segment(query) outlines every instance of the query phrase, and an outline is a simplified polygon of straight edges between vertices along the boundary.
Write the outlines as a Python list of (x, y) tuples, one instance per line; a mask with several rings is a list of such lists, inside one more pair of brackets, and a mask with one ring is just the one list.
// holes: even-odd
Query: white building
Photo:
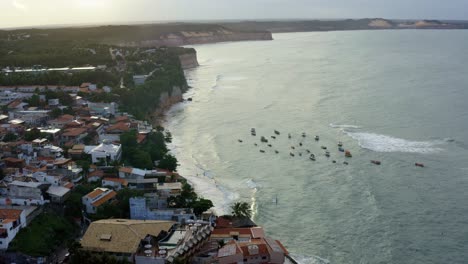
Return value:
[(67, 199), (70, 194), (71, 190), (67, 188), (60, 186), (50, 186), (48, 190), (47, 189), (47, 193), (50, 197), (51, 202), (56, 203), (62, 203)]
[(0, 250), (4, 250), (8, 249), (9, 243), (13, 240), (20, 229), (26, 227), (26, 214), (24, 210), (14, 209), (0, 209)]
[(116, 144), (112, 144), (111, 142), (106, 141), (97, 146), (85, 146), (85, 153), (90, 154), (92, 158), (92, 162), (95, 163), (99, 163), (97, 162), (103, 161), (106, 163), (112, 161), (119, 161), (121, 157), (122, 152), (122, 148), (121, 145)]
[(93, 190), (93, 191), (82, 197), (82, 203), (85, 207), (86, 208), (86, 212), (90, 214), (95, 214), (99, 206), (103, 205), (103, 204), (112, 200), (118, 194), (114, 191), (106, 188), (97, 188)]
[(0, 201), (0, 205), (6, 205), (10, 204), (17, 205), (43, 205), (49, 202), (49, 200), (45, 200), (43, 194), (48, 188), (50, 184), (46, 184), (37, 182), (32, 182), (12, 181), (8, 186), (8, 197), (1, 197)]
[(170, 176), (165, 171), (151, 170), (144, 170), (136, 168), (126, 167), (120, 167), (119, 170), (119, 177), (127, 180), (128, 184), (129, 184), (129, 188), (138, 189), (150, 192), (153, 192), (157, 190), (160, 183), (169, 180)]
[(46, 183), (50, 184), (54, 186), (60, 186), (65, 182), (63, 178), (65, 177), (62, 175), (48, 175), (47, 173), (40, 171), (36, 172), (35, 172), (31, 175), (40, 183)]
[(144, 84), (149, 75), (135, 75), (134, 74), (133, 79), (135, 85), (140, 85)]

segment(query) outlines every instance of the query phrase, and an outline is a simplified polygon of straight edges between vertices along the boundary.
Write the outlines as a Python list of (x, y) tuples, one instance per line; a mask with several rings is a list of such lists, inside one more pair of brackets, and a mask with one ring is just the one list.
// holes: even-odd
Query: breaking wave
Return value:
[(330, 123), (329, 126), (333, 128), (352, 129), (358, 129), (362, 127), (354, 125), (338, 124)]
[(345, 131), (345, 133), (354, 139), (358, 141), (359, 145), (363, 148), (378, 152), (397, 152), (418, 153), (425, 154), (438, 152), (442, 150), (442, 149), (436, 146), (443, 143), (443, 141), (412, 141), (380, 134), (361, 132), (353, 132)]

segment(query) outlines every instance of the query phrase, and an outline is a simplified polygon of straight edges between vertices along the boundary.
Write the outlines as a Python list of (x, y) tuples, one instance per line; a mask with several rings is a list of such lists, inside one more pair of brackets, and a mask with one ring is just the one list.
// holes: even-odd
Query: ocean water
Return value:
[[(254, 221), (263, 226), (269, 235), (281, 240), (295, 257), (304, 263), (468, 263), (468, 67), (468, 31), (405, 30), (401, 31), (362, 31), (274, 34), (274, 41), (225, 43), (195, 46), (201, 66), (186, 73), (192, 87), (186, 95), (194, 100), (176, 105), (168, 112), (166, 126), (173, 134), (172, 150), (181, 162), (179, 171), (191, 181), (202, 195), (214, 201), (218, 214), (229, 213), (229, 204), (241, 200), (250, 202), (254, 210)], [(339, 141), (354, 155), (346, 159), (336, 146)], [(326, 146), (331, 154), (330, 158), (325, 157), (321, 146)], [(259, 140), (262, 135), (268, 138), (271, 148)], [(310, 161), (307, 150), (316, 155), (316, 161)], [(275, 139), (271, 138), (275, 129), (282, 133)], [(250, 136), (250, 128), (256, 128), (257, 136)], [(415, 162), (425, 163), (425, 168), (415, 167)], [(383, 163), (378, 167), (369, 160), (378, 160)], [(312, 138), (316, 135), (321, 136), (318, 143)]]

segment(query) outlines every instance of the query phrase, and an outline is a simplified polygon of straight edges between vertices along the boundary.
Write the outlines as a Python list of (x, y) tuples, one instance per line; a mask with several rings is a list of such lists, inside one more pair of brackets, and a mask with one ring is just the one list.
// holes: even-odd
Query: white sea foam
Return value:
[(333, 128), (338, 128), (347, 129), (345, 128), (353, 129), (357, 129), (361, 128), (360, 126), (352, 125), (342, 124), (338, 124), (330, 123), (329, 126)]
[(378, 152), (399, 152), (416, 153), (420, 153), (424, 154), (438, 152), (442, 150), (442, 149), (436, 146), (444, 143), (440, 141), (412, 141), (394, 137), (390, 136), (372, 133), (362, 132), (355, 132), (345, 131), (345, 133), (354, 139), (358, 141), (360, 146), (363, 148)]
[(248, 179), (246, 182), (247, 186), (251, 189), (255, 189), (258, 188), (258, 184), (252, 179)]
[(295, 254), (291, 254), (291, 255), (295, 261), (296, 260), (299, 264), (330, 264), (330, 261), (326, 259), (316, 256), (308, 256)]
[[(174, 137), (172, 143), (168, 145), (172, 154), (176, 156), (183, 165), (178, 168), (178, 172), (190, 183), (198, 194), (204, 198), (212, 200), (214, 205), (214, 211), (219, 215), (230, 213), (229, 209), (234, 200), (239, 199), (239, 194), (229, 190), (217, 181), (215, 173), (209, 170), (190, 154), (190, 150), (182, 147), (183, 144), (180, 138)], [(173, 117), (168, 123), (174, 124), (177, 122), (177, 118)]]

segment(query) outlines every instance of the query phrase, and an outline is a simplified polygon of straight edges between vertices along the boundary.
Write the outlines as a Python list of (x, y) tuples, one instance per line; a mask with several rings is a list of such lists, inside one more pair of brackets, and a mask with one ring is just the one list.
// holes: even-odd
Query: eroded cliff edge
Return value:
[(111, 43), (110, 44), (121, 46), (141, 47), (180, 46), (200, 44), (216, 43), (221, 42), (240, 41), (273, 40), (271, 32), (265, 31), (248, 32), (240, 31), (234, 31), (223, 28), (219, 28), (215, 30), (201, 31), (183, 31), (166, 33), (155, 37), (151, 39), (131, 41), (123, 40)]

